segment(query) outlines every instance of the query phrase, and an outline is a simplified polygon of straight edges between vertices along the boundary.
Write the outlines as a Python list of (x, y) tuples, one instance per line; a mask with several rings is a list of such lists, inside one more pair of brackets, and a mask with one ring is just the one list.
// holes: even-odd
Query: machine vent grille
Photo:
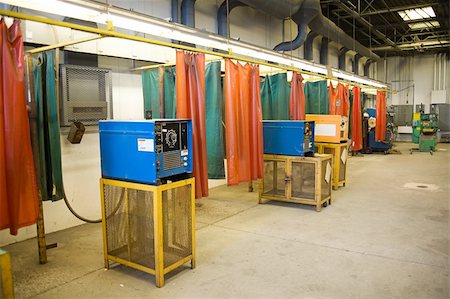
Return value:
[(164, 170), (167, 170), (177, 168), (181, 166), (182, 166), (181, 159), (179, 151), (174, 151), (172, 152), (167, 152), (163, 154), (163, 164)]

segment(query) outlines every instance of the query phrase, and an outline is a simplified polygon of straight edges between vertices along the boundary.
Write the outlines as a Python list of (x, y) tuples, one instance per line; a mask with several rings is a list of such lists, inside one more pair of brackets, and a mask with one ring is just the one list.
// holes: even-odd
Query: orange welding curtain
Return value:
[(329, 108), (329, 115), (340, 115), (344, 116), (349, 117), (350, 110), (349, 97), (349, 87), (339, 83), (338, 84), (335, 90), (333, 87), (333, 85), (330, 81), (329, 92), (330, 97)]
[(0, 78), (1, 86), (0, 91), (0, 229), (9, 228), (11, 234), (16, 235), (19, 228), (30, 225), (35, 223), (38, 215), (37, 194), (37, 189), (31, 145), (24, 79), (24, 54), (23, 41), (20, 29), (20, 22), (16, 20), (9, 29), (2, 18), (0, 22), (1, 65)]
[(176, 93), (177, 97), (176, 104), (176, 112), (177, 118), (188, 118), (192, 120), (193, 142), (193, 172), (195, 179), (195, 192), (196, 198), (208, 197), (208, 177), (207, 162), (206, 139), (205, 101), (205, 58), (204, 54), (195, 54), (182, 51), (177, 51), (176, 58)]
[(386, 93), (383, 91), (377, 91), (376, 100), (376, 118), (375, 137), (376, 141), (385, 141), (386, 131)]
[(231, 60), (225, 59), (225, 114), (227, 167), (228, 185), (237, 185), (238, 183), (262, 178), (263, 174), (262, 119), (262, 111), (260, 97), (260, 89), (259, 66), (250, 64), (242, 65), (238, 63), (234, 64)]
[(352, 108), (351, 141), (352, 151), (357, 151), (362, 149), (362, 114), (360, 94), (360, 87), (353, 87), (353, 103)]
[(290, 119), (293, 120), (305, 120), (305, 96), (303, 86), (303, 78), (301, 74), (293, 71), (293, 75), (291, 83), (290, 102), (289, 101)]

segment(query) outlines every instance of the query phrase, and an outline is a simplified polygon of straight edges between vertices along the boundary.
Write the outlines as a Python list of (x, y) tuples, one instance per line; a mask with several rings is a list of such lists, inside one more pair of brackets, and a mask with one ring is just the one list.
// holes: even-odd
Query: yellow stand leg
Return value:
[(13, 299), (14, 297), (14, 293), (13, 282), (11, 264), (11, 258), (9, 253), (0, 249), (0, 265), (2, 288), (2, 292), (3, 298), (8, 299)]

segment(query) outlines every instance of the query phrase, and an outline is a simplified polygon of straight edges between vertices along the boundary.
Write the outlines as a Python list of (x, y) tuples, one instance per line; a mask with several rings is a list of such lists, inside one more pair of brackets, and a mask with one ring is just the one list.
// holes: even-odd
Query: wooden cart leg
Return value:
[(253, 182), (251, 181), (249, 181), (248, 186), (248, 192), (253, 192), (254, 190), (253, 186)]
[(2, 294), (2, 298), (9, 299), (13, 299), (14, 297), (14, 293), (13, 282), (11, 264), (11, 258), (9, 253), (0, 249), (0, 274), (1, 278)]

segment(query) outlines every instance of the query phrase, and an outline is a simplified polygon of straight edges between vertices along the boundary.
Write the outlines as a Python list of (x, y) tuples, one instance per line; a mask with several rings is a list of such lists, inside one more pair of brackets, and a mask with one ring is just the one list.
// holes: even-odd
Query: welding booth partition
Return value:
[(258, 179), (263, 177), (263, 153), (262, 130), (262, 112), (260, 94), (260, 89), (259, 66), (250, 64), (242, 65), (227, 59), (225, 61), (225, 80), (224, 84), (225, 92), (225, 113), (226, 149), (228, 180), (228, 185), (236, 185), (240, 183)]
[(43, 53), (38, 59), (33, 59), (34, 96), (36, 103), (37, 116), (38, 142), (40, 169), (40, 179), (42, 200), (49, 200), (56, 201), (64, 198), (64, 194), (62, 169), (60, 131), (58, 115), (58, 107), (56, 94), (55, 79), (54, 50)]
[(193, 169), (193, 173), (195, 177), (195, 198), (208, 197), (208, 166), (206, 148), (206, 131), (205, 108), (205, 54), (200, 54), (190, 53), (182, 51), (177, 51), (176, 56), (176, 118), (188, 118), (192, 120), (193, 150), (193, 158), (194, 162)]
[(175, 118), (176, 112), (175, 72), (175, 67), (161, 67), (145, 70), (142, 74), (142, 80), (144, 103), (144, 116), (146, 119), (153, 118)]
[(327, 84), (327, 80), (319, 80), (321, 81), (309, 82), (305, 82), (304, 86), (305, 104), (305, 114), (329, 114), (329, 94)]
[(376, 119), (375, 136), (375, 140), (378, 141), (385, 141), (386, 137), (386, 92), (384, 91), (377, 91), (376, 98)]
[(0, 78), (2, 85), (0, 96), (0, 230), (9, 228), (11, 234), (17, 235), (19, 228), (36, 223), (38, 212), (38, 191), (36, 181), (31, 141), (24, 80), (24, 51), (22, 35), (20, 29), (20, 22), (15, 20), (9, 29), (3, 18), (0, 22), (1, 65)]
[(291, 88), (289, 106), (290, 120), (305, 120), (305, 97), (303, 85), (303, 78), (301, 74), (293, 71), (293, 75), (291, 83)]
[(329, 115), (339, 115), (349, 117), (350, 110), (349, 93), (349, 85), (344, 86), (344, 85), (338, 82), (336, 89), (334, 88), (332, 83), (330, 81), (329, 90)]
[(271, 75), (266, 75), (261, 81), (260, 95), (261, 99), (262, 111), (262, 116), (264, 120), (289, 120), (289, 103), (290, 87), (288, 83), (287, 76), (287, 72)]
[(353, 93), (351, 104), (351, 146), (353, 151), (357, 151), (362, 149), (363, 145), (362, 144), (362, 112), (361, 99), (360, 95), (361, 91), (360, 87), (355, 86), (352, 91)]

